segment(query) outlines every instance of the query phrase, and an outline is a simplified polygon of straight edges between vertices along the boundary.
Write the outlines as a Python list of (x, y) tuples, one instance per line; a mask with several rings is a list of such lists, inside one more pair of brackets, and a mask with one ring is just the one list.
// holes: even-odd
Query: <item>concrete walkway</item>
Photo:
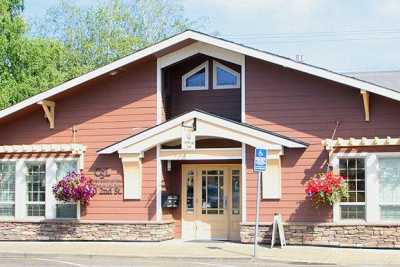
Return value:
[[(142, 242), (12, 242), (4, 241), (0, 242), (0, 254), (4, 256), (12, 254), (41, 255), (55, 255), (59, 256), (66, 255), (107, 256), (141, 257), (180, 258), (218, 258), (241, 259), (250, 258), (252, 251), (252, 245), (227, 242), (185, 242), (178, 240), (172, 240), (158, 243)], [(258, 247), (258, 259), (282, 262), (292, 262), (347, 265), (396, 265), (400, 266), (400, 250), (366, 249), (354, 249), (340, 248), (288, 246), (282, 249), (278, 248), (271, 249), (267, 247)]]

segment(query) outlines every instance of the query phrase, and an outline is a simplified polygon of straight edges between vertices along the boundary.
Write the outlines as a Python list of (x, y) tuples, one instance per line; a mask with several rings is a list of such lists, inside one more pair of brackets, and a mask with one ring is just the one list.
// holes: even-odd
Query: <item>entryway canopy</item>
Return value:
[(261, 147), (273, 150), (282, 150), (283, 147), (294, 148), (306, 148), (308, 144), (298, 140), (291, 138), (243, 123), (238, 122), (199, 110), (195, 110), (155, 126), (102, 149), (97, 152), (99, 154), (111, 154), (117, 152), (120, 154), (138, 154), (148, 150), (157, 145), (169, 142), (180, 138), (184, 139), (185, 128), (190, 128), (193, 133), (195, 139), (196, 136), (203, 136), (230, 139), (255, 147)]

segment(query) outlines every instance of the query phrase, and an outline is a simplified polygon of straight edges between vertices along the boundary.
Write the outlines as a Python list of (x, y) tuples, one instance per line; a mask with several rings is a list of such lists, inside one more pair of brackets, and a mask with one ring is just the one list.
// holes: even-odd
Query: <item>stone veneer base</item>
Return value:
[(21, 221), (12, 221), (0, 222), (0, 240), (19, 240), (23, 241), (34, 240), (48, 240), (83, 241), (160, 241), (169, 240), (174, 238), (175, 222), (171, 221), (165, 222), (106, 222), (58, 221), (46, 221), (29, 222)]
[[(305, 223), (285, 223), (284, 228), (285, 236), (287, 244), (292, 245), (311, 245), (326, 246), (349, 247), (376, 248), (400, 248), (400, 224), (345, 224), (323, 223), (319, 224)], [(250, 243), (254, 242), (254, 223), (249, 223), (245, 224), (241, 224), (240, 230), (241, 242), (246, 243)], [(271, 244), (272, 225), (264, 223), (260, 225), (259, 237), (261, 243)], [(278, 237), (277, 242), (279, 243)]]

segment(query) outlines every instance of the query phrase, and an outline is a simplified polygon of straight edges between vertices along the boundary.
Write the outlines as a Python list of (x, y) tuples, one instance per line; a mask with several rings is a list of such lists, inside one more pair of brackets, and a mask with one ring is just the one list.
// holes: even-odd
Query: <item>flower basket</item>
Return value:
[(66, 202), (80, 202), (82, 206), (88, 206), (90, 201), (96, 193), (96, 188), (93, 181), (90, 177), (86, 176), (82, 173), (74, 172), (70, 172), (64, 177), (55, 184), (52, 189), (56, 200)]
[(336, 175), (331, 172), (317, 174), (313, 177), (307, 182), (305, 191), (308, 197), (310, 197), (314, 208), (325, 207), (333, 206), (335, 203), (340, 202), (342, 198), (348, 198), (348, 188), (347, 184), (342, 176)]

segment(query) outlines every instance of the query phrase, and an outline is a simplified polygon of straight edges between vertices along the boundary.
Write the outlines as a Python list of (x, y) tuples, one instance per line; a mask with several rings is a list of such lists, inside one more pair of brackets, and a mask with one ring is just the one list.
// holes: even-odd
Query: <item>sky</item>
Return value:
[[(300, 54), (303, 58), (304, 62), (339, 72), (374, 71), (400, 70), (400, 0), (255, 0), (181, 0), (187, 17), (195, 19), (207, 18), (207, 27), (205, 31), (209, 33), (217, 32), (223, 38), (287, 57), (294, 58)], [(25, 14), (28, 18), (42, 16), (49, 7), (55, 4), (57, 0), (25, 0)], [(92, 4), (94, 0), (71, 0), (83, 6)]]

